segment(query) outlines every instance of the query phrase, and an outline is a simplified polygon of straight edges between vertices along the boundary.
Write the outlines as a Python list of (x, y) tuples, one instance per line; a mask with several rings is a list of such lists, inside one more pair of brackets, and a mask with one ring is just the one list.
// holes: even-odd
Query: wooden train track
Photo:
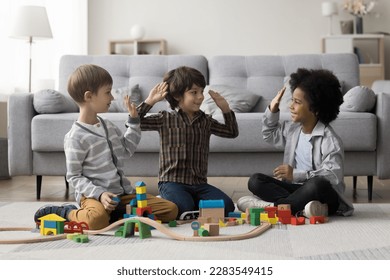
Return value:
[[(194, 241), (198, 242), (219, 241), (225, 241), (240, 240), (252, 238), (258, 236), (270, 228), (271, 224), (263, 222), (261, 225), (256, 227), (249, 232), (233, 235), (207, 236), (209, 237), (191, 236), (187, 236), (176, 233), (165, 226), (155, 221), (148, 218), (142, 217), (122, 219), (109, 225), (108, 227), (98, 230), (84, 230), (84, 234), (92, 235), (96, 235), (105, 233), (119, 226), (124, 224), (128, 220), (137, 220), (153, 227), (170, 238), (175, 240), (182, 241)], [(0, 244), (23, 244), (45, 242), (66, 239), (67, 234), (58, 234), (60, 235), (46, 236), (40, 236), (35, 238), (23, 239), (18, 239), (0, 240)], [(13, 227), (15, 228), (0, 228), (0, 232), (3, 231), (31, 231), (34, 229), (32, 228)]]
[(252, 230), (246, 233), (231, 235), (209, 236), (208, 237), (194, 236), (186, 236), (176, 233), (165, 226), (155, 221), (148, 218), (142, 217), (138, 217), (136, 218), (122, 219), (112, 224), (105, 228), (98, 230), (85, 230), (84, 233), (93, 235), (98, 234), (102, 234), (108, 231), (125, 223), (127, 220), (134, 219), (153, 227), (170, 238), (175, 240), (184, 241), (198, 241), (202, 242), (213, 241), (226, 241), (247, 239), (255, 237), (261, 234), (270, 228), (271, 224), (263, 222), (261, 225), (256, 227)]

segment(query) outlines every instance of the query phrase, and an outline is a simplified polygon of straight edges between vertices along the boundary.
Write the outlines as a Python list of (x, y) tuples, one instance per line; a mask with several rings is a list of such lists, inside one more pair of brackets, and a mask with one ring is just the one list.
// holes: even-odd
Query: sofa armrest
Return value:
[(390, 179), (390, 145), (389, 147), (390, 139), (390, 132), (389, 128), (390, 120), (390, 80), (388, 86), (389, 92), (377, 92), (376, 110), (376, 114), (378, 119), (377, 128), (378, 133), (377, 138), (377, 175), (379, 179)]
[(31, 142), (31, 125), (32, 119), (36, 113), (33, 107), (33, 94), (29, 93), (19, 94), (13, 94), (9, 96), (8, 105), (8, 148), (9, 172), (11, 176), (20, 175), (32, 175), (33, 169)]

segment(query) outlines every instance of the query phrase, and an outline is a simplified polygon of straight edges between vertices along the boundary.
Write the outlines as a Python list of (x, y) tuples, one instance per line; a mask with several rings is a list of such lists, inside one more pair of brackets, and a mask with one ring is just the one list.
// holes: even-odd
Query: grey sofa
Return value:
[[(236, 139), (210, 138), (209, 176), (226, 176), (245, 177), (257, 172), (271, 174), (274, 167), (281, 163), (283, 151), (275, 148), (264, 142), (261, 135), (261, 118), (264, 110), (276, 93), (282, 87), (289, 75), (300, 67), (316, 69), (329, 69), (338, 77), (342, 84), (344, 93), (359, 84), (359, 69), (356, 57), (352, 54), (309, 54), (305, 55), (271, 56), (217, 56), (207, 59), (203, 56), (189, 55), (149, 56), (123, 56), (119, 55), (101, 56), (77, 56), (69, 55), (62, 57), (60, 64), (58, 90), (67, 101), (60, 113), (38, 113), (34, 99), (34, 93), (11, 95), (9, 99), (9, 128), (8, 132), (9, 170), (11, 176), (24, 175), (37, 175), (37, 199), (40, 198), (42, 176), (64, 176), (66, 172), (63, 145), (64, 136), (78, 116), (77, 109), (68, 96), (66, 88), (68, 76), (77, 66), (87, 63), (97, 64), (107, 69), (114, 78), (113, 89), (139, 84), (143, 100), (155, 84), (161, 81), (163, 76), (168, 70), (184, 65), (196, 68), (204, 74), (209, 85), (224, 85), (249, 91), (261, 96), (259, 102), (248, 112), (236, 114), (239, 127), (239, 135)], [(369, 199), (372, 191), (372, 176), (376, 176), (380, 179), (390, 178), (390, 150), (388, 146), (390, 135), (386, 128), (390, 118), (390, 94), (381, 91), (382, 84), (377, 87), (377, 106), (370, 112), (341, 112), (332, 125), (343, 140), (345, 148), (345, 176), (369, 176)], [(125, 173), (129, 176), (158, 176), (158, 161), (159, 141), (157, 132), (143, 132), (141, 141), (134, 156), (126, 162)], [(109, 112), (102, 115), (117, 124), (120, 128), (125, 129), (126, 112)], [(152, 113), (167, 108), (167, 104), (161, 102), (153, 108)], [(289, 113), (282, 113), (281, 118), (289, 119)], [(50, 103), (45, 105), (50, 109)]]

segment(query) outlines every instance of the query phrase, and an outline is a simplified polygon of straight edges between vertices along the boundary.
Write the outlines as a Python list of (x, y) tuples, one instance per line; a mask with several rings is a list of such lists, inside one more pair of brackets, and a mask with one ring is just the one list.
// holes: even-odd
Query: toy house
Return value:
[(49, 214), (39, 218), (40, 222), (40, 234), (43, 235), (54, 235), (63, 234), (64, 232), (64, 226), (66, 219), (63, 218), (55, 214)]

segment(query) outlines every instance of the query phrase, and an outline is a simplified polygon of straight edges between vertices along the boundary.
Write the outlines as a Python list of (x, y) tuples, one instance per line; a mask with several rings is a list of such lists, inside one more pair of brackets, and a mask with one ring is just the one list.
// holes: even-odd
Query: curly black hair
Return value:
[(179, 103), (177, 99), (184, 95), (187, 90), (191, 89), (194, 84), (198, 86), (203, 88), (207, 85), (204, 77), (202, 73), (196, 69), (190, 67), (182, 66), (177, 68), (170, 71), (164, 76), (163, 81), (168, 84), (168, 93), (166, 96), (166, 100), (169, 102), (171, 109), (177, 108)]
[(296, 88), (300, 88), (305, 93), (305, 97), (309, 104), (309, 109), (317, 115), (318, 119), (326, 125), (336, 119), (339, 113), (339, 108), (343, 101), (343, 95), (341, 91), (341, 86), (339, 81), (335, 75), (331, 71), (323, 69), (311, 69), (299, 68), (296, 72), (291, 74), (289, 84), (293, 93)]

